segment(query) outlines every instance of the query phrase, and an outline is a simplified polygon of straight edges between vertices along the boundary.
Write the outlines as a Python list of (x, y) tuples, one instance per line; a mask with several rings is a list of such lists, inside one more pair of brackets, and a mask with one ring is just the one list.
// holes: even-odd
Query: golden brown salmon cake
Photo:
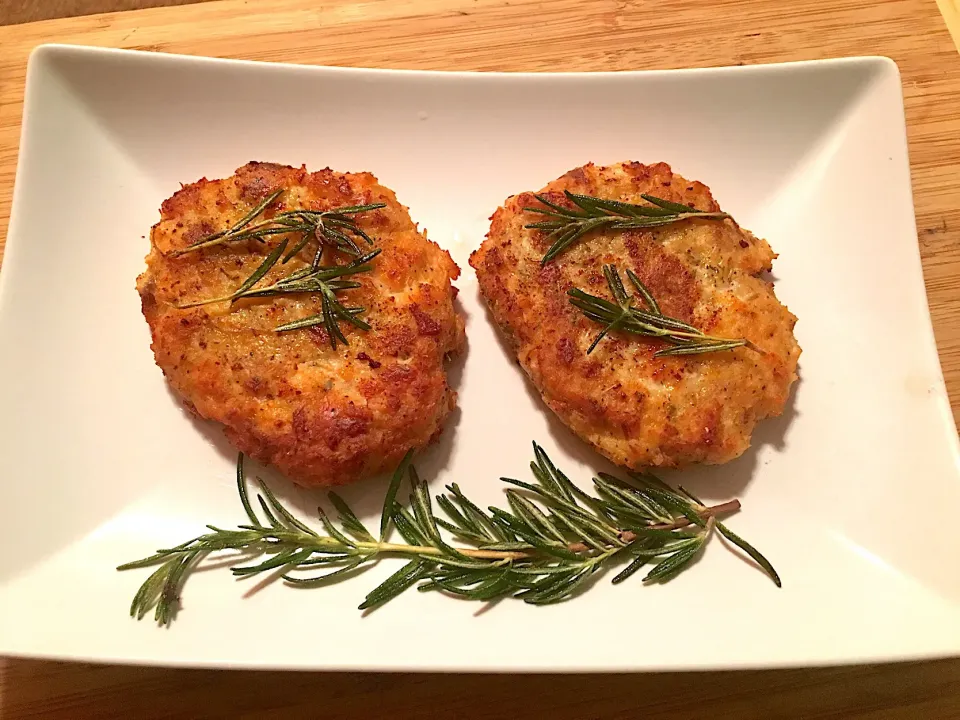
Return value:
[[(747, 450), (756, 422), (782, 412), (795, 378), (800, 349), (792, 333), (796, 318), (776, 299), (771, 282), (762, 276), (776, 256), (768, 244), (728, 219), (694, 219), (654, 228), (618, 230), (604, 229), (587, 234), (549, 262), (540, 263), (553, 241), (545, 230), (524, 227), (550, 218), (524, 211), (524, 207), (544, 207), (530, 191), (509, 198), (493, 215), (489, 235), (470, 260), (493, 316), (548, 406), (576, 433), (617, 464), (632, 467), (680, 467), (693, 463), (724, 463)], [(572, 287), (609, 300), (611, 294), (601, 268), (605, 263), (634, 271), (660, 305), (663, 314), (690, 324), (709, 335), (750, 340), (760, 351), (746, 347), (697, 355), (653, 357), (668, 346), (663, 340), (613, 331), (588, 355), (590, 344), (603, 327), (571, 305), (567, 293)], [(550, 183), (539, 193), (559, 206), (574, 208), (563, 191), (649, 206), (642, 193), (705, 211), (720, 211), (707, 186), (683, 179), (663, 163), (649, 166), (630, 162), (606, 167), (583, 165)]]
[[(229, 178), (188, 184), (163, 203), (160, 222), (153, 227), (146, 271), (137, 280), (143, 312), (150, 327), (156, 361), (176, 392), (197, 416), (221, 422), (229, 439), (246, 455), (273, 465), (302, 485), (338, 485), (394, 468), (409, 448), (422, 448), (438, 435), (457, 399), (448, 385), (443, 362), (464, 345), (464, 322), (454, 309), (455, 288), (450, 284), (460, 271), (449, 255), (419, 232), (402, 204), (369, 173), (313, 172), (280, 165), (251, 162)], [(237, 300), (181, 309), (181, 305), (232, 294), (285, 239), (293, 251), (301, 235), (296, 233), (233, 241), (181, 254), (186, 247), (235, 224), (278, 190), (283, 192), (257, 217), (258, 222), (292, 209), (320, 210), (384, 202), (385, 207), (351, 216), (382, 252), (371, 262), (372, 270), (350, 277), (362, 286), (335, 293), (344, 306), (365, 308), (360, 317), (371, 326), (367, 331), (339, 322), (348, 344), (334, 347), (323, 325), (283, 332), (277, 326), (321, 313), (321, 295), (309, 293)], [(310, 267), (319, 243), (314, 238), (287, 264), (278, 261), (256, 287), (265, 287), (296, 270)], [(327, 249), (322, 264), (349, 262), (345, 252)], [(363, 251), (371, 249), (355, 234)]]

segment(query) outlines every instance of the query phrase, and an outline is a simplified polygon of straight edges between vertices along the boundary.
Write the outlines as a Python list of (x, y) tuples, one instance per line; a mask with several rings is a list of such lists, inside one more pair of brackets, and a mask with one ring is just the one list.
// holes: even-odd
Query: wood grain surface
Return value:
[(0, 0), (0, 25), (6, 25), (58, 18), (64, 18), (101, 13), (134, 10), (152, 7), (160, 7), (190, 4), (210, 0)]
[[(934, 0), (714, 0), (364, 0), (276, 0), (258, 3), (222, 0), (195, 5), (47, 21), (0, 28), (0, 256), (3, 249), (15, 171), (26, 58), (36, 44), (52, 41), (249, 59), (340, 65), (463, 70), (616, 70), (728, 65), (872, 54), (892, 56), (902, 72), (920, 247), (934, 327), (955, 417), (960, 416), (960, 61)], [(831, 669), (673, 675), (556, 677), (235, 673), (147, 669), (8, 660), (0, 672), (0, 720), (31, 718), (369, 717), (386, 713), (395, 718), (427, 717), (672, 718), (960, 718), (960, 661)], [(956, 7), (956, 0), (940, 0), (945, 12)], [(624, 648), (624, 652), (652, 652), (656, 649)], [(725, 628), (732, 642), (736, 642), (736, 628)]]

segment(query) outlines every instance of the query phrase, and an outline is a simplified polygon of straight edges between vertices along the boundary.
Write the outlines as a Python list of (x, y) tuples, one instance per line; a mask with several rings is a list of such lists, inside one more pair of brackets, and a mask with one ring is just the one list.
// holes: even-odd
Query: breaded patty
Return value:
[[(522, 208), (542, 206), (531, 192), (510, 197), (494, 214), (487, 239), (471, 257), (484, 298), (522, 366), (550, 408), (578, 435), (615, 463), (630, 467), (680, 467), (693, 463), (724, 463), (745, 452), (757, 421), (783, 412), (796, 372), (800, 349), (792, 332), (796, 319), (776, 298), (771, 282), (763, 276), (776, 256), (770, 246), (730, 220), (695, 219), (655, 228), (594, 231), (542, 266), (540, 261), (552, 243), (545, 231), (523, 227), (545, 219)], [(587, 349), (602, 327), (572, 306), (566, 292), (574, 287), (603, 298), (611, 298), (601, 267), (609, 263), (634, 271), (659, 303), (664, 314), (691, 324), (710, 336), (749, 339), (760, 351), (746, 347), (697, 355), (654, 357), (654, 352), (667, 346), (662, 340), (612, 331), (588, 356)], [(706, 186), (675, 175), (667, 164), (646, 165), (630, 162), (606, 167), (582, 166), (550, 183), (539, 193), (558, 205), (573, 207), (562, 191), (646, 205), (643, 193), (712, 213), (721, 210)]]
[[(137, 279), (143, 312), (150, 326), (155, 360), (176, 392), (197, 416), (222, 423), (229, 439), (248, 456), (273, 465), (301, 485), (338, 485), (394, 468), (409, 448), (422, 448), (438, 435), (457, 398), (447, 382), (444, 361), (464, 345), (464, 324), (454, 307), (455, 288), (450, 284), (460, 271), (448, 254), (420, 233), (403, 205), (369, 173), (349, 174), (251, 162), (229, 178), (188, 184), (162, 204), (160, 222), (152, 228), (147, 270)], [(333, 348), (324, 326), (276, 333), (275, 327), (322, 312), (319, 293), (237, 300), (183, 309), (179, 305), (232, 294), (286, 236), (292, 250), (300, 235), (270, 235), (263, 244), (254, 240), (232, 242), (179, 255), (174, 252), (236, 223), (276, 190), (286, 189), (261, 217), (292, 209), (328, 210), (338, 207), (385, 202), (385, 208), (354, 215), (357, 224), (383, 252), (372, 261), (372, 271), (351, 277), (362, 285), (336, 294), (346, 304), (366, 308), (361, 317), (372, 326), (366, 331), (339, 323), (350, 345)], [(259, 284), (265, 285), (311, 263), (318, 246), (315, 239), (285, 265), (278, 262)], [(343, 253), (327, 251), (322, 264), (348, 262)]]

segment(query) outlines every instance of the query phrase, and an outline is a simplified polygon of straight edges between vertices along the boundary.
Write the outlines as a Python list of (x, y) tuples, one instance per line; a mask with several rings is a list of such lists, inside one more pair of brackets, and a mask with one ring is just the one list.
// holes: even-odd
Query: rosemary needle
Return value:
[(552, 244), (543, 257), (541, 263), (547, 263), (585, 235), (595, 230), (606, 229), (619, 230), (657, 227), (692, 219), (722, 220), (732, 217), (724, 212), (707, 212), (669, 201), (647, 194), (640, 195), (650, 205), (643, 205), (603, 199), (564, 191), (566, 197), (574, 207), (565, 207), (551, 201), (543, 195), (534, 195), (543, 207), (523, 207), (524, 211), (546, 216), (549, 220), (528, 224), (526, 228), (539, 229), (547, 232)]
[(603, 265), (603, 272), (614, 301), (591, 295), (577, 288), (569, 289), (570, 303), (588, 318), (605, 325), (586, 351), (589, 355), (609, 332), (617, 330), (648, 337), (660, 338), (670, 345), (657, 351), (654, 356), (688, 355), (729, 350), (745, 346), (757, 351), (757, 347), (745, 339), (732, 339), (709, 336), (690, 324), (664, 315), (649, 290), (630, 269), (626, 270), (627, 276), (639, 295), (645, 307), (635, 306), (635, 298), (628, 296), (617, 268), (613, 265)]
[(335, 208), (328, 210), (293, 209), (277, 213), (271, 218), (254, 223), (257, 218), (284, 193), (282, 188), (270, 194), (242, 218), (227, 229), (202, 238), (186, 247), (172, 252), (172, 256), (179, 256), (199, 250), (235, 241), (251, 239), (263, 242), (266, 236), (300, 233), (300, 240), (283, 260), (284, 264), (298, 254), (313, 237), (318, 240), (318, 257), (325, 245), (358, 258), (363, 253), (353, 237), (361, 238), (369, 245), (373, 244), (372, 238), (354, 222), (353, 216), (385, 207), (385, 203), (376, 203)]
[(178, 307), (183, 309), (221, 302), (232, 301), (240, 298), (261, 279), (266, 275), (282, 254), (285, 249), (288, 241), (284, 240), (269, 254), (265, 258), (253, 273), (232, 293), (228, 295), (208, 299), (180, 305)]
[(175, 256), (226, 242), (234, 235), (251, 222), (258, 216), (282, 194), (283, 190), (279, 189), (268, 196), (232, 226), (225, 230), (212, 234), (197, 241), (186, 248), (175, 251), (171, 254)]
[(286, 249), (288, 241), (284, 239), (263, 261), (253, 273), (231, 294), (185, 304), (177, 306), (183, 309), (221, 302), (233, 302), (240, 299), (270, 297), (306, 293), (319, 294), (321, 299), (321, 313), (276, 327), (275, 331), (284, 332), (323, 324), (329, 336), (332, 348), (336, 349), (338, 342), (348, 345), (348, 341), (339, 326), (339, 322), (346, 322), (362, 330), (369, 330), (371, 326), (357, 316), (365, 310), (361, 307), (344, 305), (337, 296), (338, 292), (361, 287), (360, 283), (344, 278), (371, 271), (371, 261), (381, 253), (379, 249), (357, 258), (345, 265), (322, 266), (318, 265), (299, 269), (267, 286), (255, 287), (278, 262)]
[[(558, 470), (541, 447), (534, 443), (533, 483), (503, 479), (524, 491), (508, 490), (508, 510), (492, 507), (485, 511), (465, 497), (456, 483), (435, 499), (446, 517), (436, 515), (427, 486), (410, 463), (409, 451), (394, 474), (382, 506), (379, 537), (373, 535), (338, 494), (329, 493), (340, 527), (319, 507), (318, 516), (326, 534), (320, 534), (292, 515), (261, 480), (256, 498), (262, 518), (251, 503), (242, 455), (238, 459), (236, 477), (238, 494), (248, 523), (231, 530), (210, 526), (204, 534), (140, 560), (119, 566), (119, 570), (159, 566), (143, 583), (131, 602), (130, 615), (139, 619), (152, 610), (159, 625), (168, 625), (176, 616), (182, 586), (202, 556), (234, 549), (266, 558), (256, 563), (231, 567), (237, 577), (280, 571), (287, 584), (310, 587), (352, 576), (383, 555), (405, 558), (407, 563), (365, 596), (360, 609), (376, 608), (410, 588), (485, 601), (514, 597), (534, 606), (565, 601), (586, 590), (597, 573), (613, 564), (628, 563), (612, 580), (617, 585), (651, 562), (644, 582), (666, 582), (692, 567), (716, 529), (724, 538), (747, 554), (780, 587), (780, 578), (766, 558), (716, 518), (740, 508), (738, 500), (708, 507), (684, 490), (676, 491), (652, 476), (631, 474), (632, 483), (604, 474), (593, 479), (596, 496), (583, 491)], [(405, 478), (411, 489), (407, 507), (396, 500)], [(446, 530), (462, 544), (453, 545), (439, 533)], [(401, 536), (403, 543), (390, 542), (391, 528)]]

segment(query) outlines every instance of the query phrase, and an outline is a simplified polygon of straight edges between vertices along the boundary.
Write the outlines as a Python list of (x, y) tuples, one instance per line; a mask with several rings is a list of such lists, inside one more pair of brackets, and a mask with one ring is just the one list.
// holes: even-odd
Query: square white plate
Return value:
[[(0, 536), (0, 653), (109, 661), (266, 668), (504, 670), (651, 670), (794, 665), (929, 657), (960, 652), (960, 538), (953, 525), (960, 498), (957, 438), (932, 336), (915, 233), (899, 75), (891, 60), (867, 58), (768, 66), (585, 75), (455, 74), (302, 67), (47, 45), (31, 57), (12, 222), (0, 285), (0, 453), (4, 468)], [(459, 284), (469, 340), (467, 358), (454, 370), (462, 408), (439, 444), (417, 462), (436, 489), (454, 479), (482, 503), (502, 502), (500, 475), (525, 476), (534, 438), (578, 481), (604, 465), (546, 412), (488, 323), (467, 258), (487, 231), (487, 217), (510, 194), (534, 188), (587, 161), (668, 161), (680, 174), (707, 182), (722, 206), (777, 249), (777, 294), (798, 316), (802, 379), (785, 416), (761, 424), (752, 450), (732, 464), (687, 472), (683, 480), (712, 500), (741, 497), (745, 509), (729, 523), (773, 560), (784, 580), (783, 590), (714, 541), (697, 567), (665, 586), (646, 587), (637, 579), (613, 588), (606, 580), (575, 601), (542, 609), (508, 601), (477, 615), (478, 605), (410, 592), (365, 618), (355, 609), (365, 593), (397, 565), (385, 562), (359, 579), (308, 592), (272, 585), (245, 598), (254, 583), (234, 581), (226, 571), (197, 573), (185, 587), (183, 611), (168, 631), (127, 617), (128, 604), (145, 572), (116, 573), (113, 566), (192, 536), (208, 522), (229, 526), (244, 519), (232, 485), (234, 455), (217, 430), (189, 421), (154, 365), (135, 287), (160, 202), (185, 182), (225, 176), (250, 159), (375, 173), (465, 270)], [(384, 483), (366, 482), (345, 493), (375, 523)], [(274, 486), (304, 512), (315, 497), (275, 480)]]

